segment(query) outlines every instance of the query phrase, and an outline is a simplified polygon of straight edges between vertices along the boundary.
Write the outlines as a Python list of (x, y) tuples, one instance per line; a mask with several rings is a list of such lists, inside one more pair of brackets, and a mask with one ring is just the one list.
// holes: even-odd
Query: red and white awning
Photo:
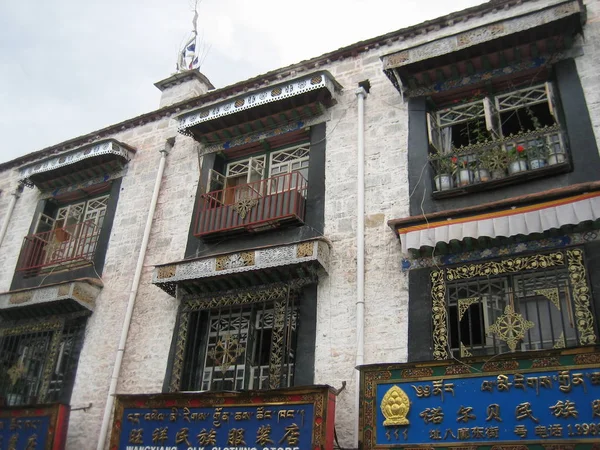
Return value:
[(552, 201), (455, 219), (449, 218), (445, 220), (398, 228), (397, 230), (400, 237), (403, 250), (418, 250), (424, 247), (434, 247), (441, 243), (448, 243), (454, 240), (461, 241), (467, 238), (477, 239), (482, 237), (493, 238), (532, 234), (560, 228), (567, 225), (576, 225), (583, 222), (596, 220), (600, 218), (600, 192), (592, 192)]

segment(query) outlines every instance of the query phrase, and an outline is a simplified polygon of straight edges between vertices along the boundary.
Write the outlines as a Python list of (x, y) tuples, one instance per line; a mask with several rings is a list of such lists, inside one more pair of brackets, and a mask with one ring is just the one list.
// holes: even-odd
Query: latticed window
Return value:
[(265, 389), (292, 386), (293, 380), (298, 317), (295, 302), (295, 296), (281, 290), (281, 297), (274, 300), (244, 305), (231, 305), (193, 311), (184, 317), (183, 324), (186, 339), (177, 343), (184, 352), (183, 370), (179, 390), (222, 390)]
[(24, 405), (58, 401), (65, 402), (69, 400), (85, 329), (85, 317), (67, 318), (55, 317), (36, 322), (0, 328), (0, 404), (11, 405)]
[(220, 204), (231, 204), (246, 198), (256, 198), (298, 188), (304, 188), (308, 177), (309, 157), (310, 147), (306, 144), (271, 152), (270, 154), (257, 155), (241, 160), (232, 161), (227, 164), (223, 175), (213, 169), (209, 169), (209, 180), (206, 188), (211, 198)]
[(558, 124), (557, 109), (553, 85), (550, 82), (494, 95), (483, 95), (479, 90), (473, 95), (480, 98), (465, 101), (461, 99), (450, 105), (428, 114), (428, 123), (430, 143), (435, 149), (448, 153), (453, 149), (533, 131)]
[[(271, 191), (281, 192), (281, 191), (296, 187), (303, 181), (305, 182), (308, 178), (309, 158), (309, 147), (307, 145), (291, 148), (271, 153), (270, 164), (270, 176), (273, 177)], [(300, 177), (276, 177), (277, 175), (288, 174), (293, 172), (299, 173), (304, 180), (301, 181)]]
[(461, 357), (547, 349), (554, 349), (594, 344), (598, 341), (592, 306), (591, 291), (587, 280), (583, 250), (577, 248), (564, 251), (479, 263), (432, 271), (432, 288), (434, 336), (434, 358), (445, 359), (452, 355)]
[(26, 271), (26, 275), (38, 275), (45, 267), (52, 271), (58, 264), (67, 267), (88, 262), (93, 258), (104, 220), (110, 195), (105, 195), (87, 200), (60, 206), (47, 214), (40, 213), (34, 234), (25, 237), (18, 270)]
[[(465, 186), (474, 182), (483, 182), (504, 177), (507, 169), (509, 175), (523, 171), (566, 162), (566, 138), (560, 123), (555, 92), (552, 83), (547, 82), (499, 93), (476, 91), (456, 99), (449, 104), (427, 114), (429, 142), (432, 154), (433, 165), (436, 175), (454, 174), (456, 186)], [(444, 190), (452, 187), (438, 185), (436, 190)]]

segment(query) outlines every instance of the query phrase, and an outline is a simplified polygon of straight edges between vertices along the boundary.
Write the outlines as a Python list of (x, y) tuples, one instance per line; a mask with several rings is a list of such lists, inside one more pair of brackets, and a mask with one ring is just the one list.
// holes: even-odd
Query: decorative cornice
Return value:
[(383, 57), (384, 70), (396, 68), (439, 56), (455, 52), (472, 46), (527, 30), (582, 12), (583, 6), (576, 0), (569, 1), (554, 5), (542, 10), (538, 10), (471, 29), (449, 36), (427, 42)]
[(191, 112), (179, 116), (179, 132), (186, 135), (191, 136), (189, 128), (199, 124), (242, 111), (257, 107), (261, 105), (274, 102), (323, 88), (328, 90), (333, 97), (335, 91), (339, 91), (341, 87), (327, 71), (319, 71), (296, 79), (278, 83), (268, 87), (224, 100)]
[(64, 167), (86, 159), (92, 158), (106, 154), (111, 154), (122, 158), (128, 162), (135, 150), (115, 140), (111, 139), (90, 145), (83, 146), (73, 151), (27, 165), (22, 167), (19, 172), (19, 180), (28, 184), (32, 184), (30, 180), (32, 176)]
[(243, 251), (210, 257), (184, 261), (158, 266), (154, 270), (152, 282), (156, 284), (176, 283), (188, 280), (195, 280), (233, 274), (241, 272), (253, 271), (275, 267), (317, 261), (326, 272), (329, 270), (330, 247), (324, 240), (312, 240), (298, 243)]
[(95, 280), (86, 280), (82, 279), (66, 283), (52, 285), (39, 288), (5, 292), (0, 294), (0, 316), (14, 313), (16, 309), (25, 307), (49, 305), (59, 301), (69, 300), (75, 303), (82, 309), (93, 311), (95, 306), (95, 301), (102, 289), (102, 283)]

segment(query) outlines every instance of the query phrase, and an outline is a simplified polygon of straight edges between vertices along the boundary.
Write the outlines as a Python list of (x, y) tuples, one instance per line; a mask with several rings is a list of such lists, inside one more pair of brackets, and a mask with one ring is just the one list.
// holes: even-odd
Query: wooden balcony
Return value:
[(91, 262), (95, 252), (100, 230), (91, 220), (68, 226), (26, 236), (23, 243), (17, 270), (30, 276), (42, 273), (48, 269), (55, 270), (57, 266), (67, 268)]
[(300, 172), (293, 172), (250, 183), (210, 192), (201, 196), (195, 223), (194, 236), (204, 239), (220, 235), (241, 232), (255, 232), (278, 227), (284, 224), (295, 223), (303, 223), (307, 188), (307, 182)]

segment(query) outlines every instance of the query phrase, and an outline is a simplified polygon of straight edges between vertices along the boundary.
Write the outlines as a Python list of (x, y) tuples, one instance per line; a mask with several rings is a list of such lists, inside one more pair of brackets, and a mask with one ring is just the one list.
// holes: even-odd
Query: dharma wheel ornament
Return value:
[(410, 408), (410, 400), (404, 391), (399, 386), (392, 386), (386, 393), (383, 398), (380, 406), (383, 414), (386, 419), (383, 423), (384, 426), (408, 425), (409, 421), (406, 417)]

